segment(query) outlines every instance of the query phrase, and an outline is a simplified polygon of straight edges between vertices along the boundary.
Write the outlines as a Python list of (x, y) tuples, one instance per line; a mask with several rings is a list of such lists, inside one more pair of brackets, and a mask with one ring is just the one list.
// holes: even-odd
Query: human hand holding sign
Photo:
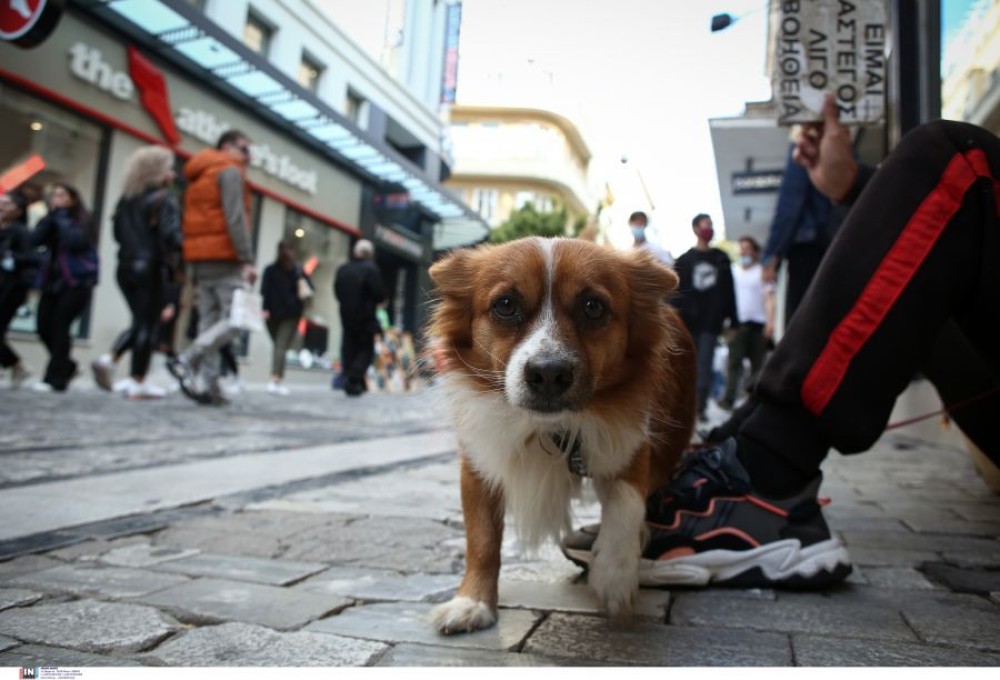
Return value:
[(858, 166), (853, 154), (853, 148), (849, 129), (840, 122), (836, 99), (833, 94), (827, 94), (823, 106), (823, 122), (804, 124), (802, 133), (793, 152), (793, 160), (806, 169), (813, 184), (818, 190), (835, 202), (841, 202), (846, 198), (854, 184), (858, 173)]

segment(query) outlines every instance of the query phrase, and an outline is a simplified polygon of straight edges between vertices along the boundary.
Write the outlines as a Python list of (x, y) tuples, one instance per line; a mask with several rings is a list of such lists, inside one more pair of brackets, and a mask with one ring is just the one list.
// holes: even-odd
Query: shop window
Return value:
[(345, 116), (359, 127), (363, 129), (366, 127), (364, 119), (366, 114), (366, 103), (363, 97), (350, 89), (346, 94), (345, 109)]
[(307, 55), (303, 54), (300, 63), (297, 76), (298, 83), (308, 90), (315, 93), (317, 91), (319, 81), (324, 69), (318, 62)]
[[(330, 371), (338, 364), (340, 349), (340, 325), (339, 314), (333, 291), (334, 276), (337, 268), (349, 259), (350, 239), (348, 235), (290, 208), (286, 208), (283, 240), (292, 245), (297, 263), (308, 273), (315, 289), (315, 294), (308, 304), (303, 318), (299, 325), (298, 334), (286, 358), (288, 365), (306, 369)], [(275, 259), (272, 253), (269, 263)]]
[[(57, 181), (65, 182), (77, 188), (94, 220), (102, 220), (95, 202), (101, 157), (106, 133), (102, 128), (76, 115), (57, 108), (34, 97), (0, 84), (0, 128), (6, 133), (0, 136), (0, 172), (22, 165), (30, 158), (40, 158), (45, 167), (24, 179), (21, 185), (46, 198), (51, 184)], [(37, 294), (33, 293), (28, 300), (16, 313), (10, 329), (15, 332), (35, 333), (36, 329)], [(31, 228), (47, 213), (45, 201), (41, 200), (28, 207), (27, 221)], [(89, 309), (74, 326), (72, 332), (74, 337), (87, 337), (90, 318)], [(113, 280), (114, 264), (105, 264), (101, 280)]]
[(270, 45), (275, 31), (272, 26), (258, 15), (251, 11), (248, 14), (245, 26), (243, 41), (245, 45), (258, 54), (265, 56), (269, 54)]

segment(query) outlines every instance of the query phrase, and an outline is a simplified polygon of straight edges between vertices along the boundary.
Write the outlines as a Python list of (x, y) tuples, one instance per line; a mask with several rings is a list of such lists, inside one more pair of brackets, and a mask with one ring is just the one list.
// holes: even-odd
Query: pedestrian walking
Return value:
[(736, 305), (731, 263), (728, 255), (723, 251), (710, 245), (714, 237), (713, 222), (708, 214), (697, 214), (692, 221), (692, 229), (696, 238), (696, 244), (677, 259), (675, 267), (679, 280), (677, 295), (673, 300), (695, 342), (697, 355), (697, 396), (699, 420), (707, 421), (706, 411), (713, 378), (713, 359), (720, 335), (724, 328), (734, 328), (736, 324)]
[(182, 245), (179, 204), (170, 187), (176, 177), (173, 153), (165, 147), (150, 146), (138, 149), (129, 159), (125, 168), (122, 193), (113, 216), (114, 235), (119, 247), (118, 255), (117, 282), (131, 313), (131, 324), (116, 340), (111, 350), (93, 361), (91, 365), (95, 381), (101, 388), (110, 391), (114, 389), (114, 367), (126, 351), (132, 351), (129, 378), (123, 390), (126, 397), (133, 400), (154, 399), (164, 397), (167, 391), (146, 380), (162, 317), (168, 305), (167, 288), (172, 277), (170, 262)]
[(249, 137), (237, 130), (229, 130), (221, 135), (215, 148), (198, 152), (185, 164), (184, 173), (188, 181), (182, 222), (184, 260), (190, 267), (198, 294), (198, 334), (187, 348), (168, 363), (168, 369), (178, 381), (185, 395), (201, 404), (224, 405), (228, 402), (221, 389), (219, 349), (235, 340), (240, 331), (229, 322), (235, 290), (251, 288), (257, 277), (250, 228), (251, 203), (245, 168), (251, 157)]
[[(773, 284), (764, 281), (759, 261), (760, 245), (753, 237), (745, 236), (739, 239), (740, 255), (739, 262), (732, 265), (737, 311), (737, 326), (729, 330), (727, 339), (728, 349), (725, 392), (718, 403), (721, 408), (731, 411), (740, 396), (743, 385), (752, 385), (764, 362), (768, 344), (773, 336), (775, 309)], [(744, 383), (744, 360), (750, 363), (750, 374)]]
[(28, 198), (22, 193), (15, 190), (0, 195), (0, 367), (10, 370), (10, 386), (19, 389), (32, 373), (7, 341), (7, 332), (18, 310), (25, 302), (37, 274), (37, 258), (30, 244), (30, 233), (25, 221)]
[(276, 260), (265, 268), (261, 284), (262, 306), (268, 331), (273, 343), (270, 379), (267, 388), (268, 393), (278, 396), (287, 396), (290, 390), (283, 383), (286, 364), (286, 355), (296, 336), (306, 303), (314, 295), (312, 284), (300, 265), (296, 263), (292, 247), (286, 241), (280, 241), (277, 247)]
[(74, 321), (81, 316), (91, 301), (93, 287), (98, 283), (99, 266), (96, 229), (77, 189), (69, 184), (58, 182), (51, 187), (48, 203), (49, 212), (32, 231), (30, 241), (32, 245), (43, 249), (38, 281), (41, 292), (37, 314), (37, 332), (50, 356), (42, 380), (34, 385), (35, 390), (63, 392), (78, 373), (77, 363), (71, 358), (72, 342), (70, 330)]
[(343, 389), (348, 396), (359, 396), (367, 390), (365, 378), (369, 367), (373, 363), (375, 348), (375, 337), (379, 330), (379, 324), (376, 315), (377, 306), (388, 298), (381, 275), (373, 260), (374, 247), (370, 240), (363, 239), (356, 242), (352, 250), (352, 259), (337, 269), (335, 277), (335, 296), (339, 303), (342, 328), (341, 358), (343, 369)]

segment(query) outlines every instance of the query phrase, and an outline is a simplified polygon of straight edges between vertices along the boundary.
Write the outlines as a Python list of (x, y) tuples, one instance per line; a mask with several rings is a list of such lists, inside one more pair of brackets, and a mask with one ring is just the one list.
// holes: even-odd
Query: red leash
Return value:
[(887, 431), (906, 426), (941, 415), (947, 416), (952, 412), (957, 411), (986, 399), (1000, 392), (1000, 388), (995, 388), (988, 391), (957, 403), (951, 406), (947, 406), (933, 412), (895, 422), (886, 426), (885, 431)]

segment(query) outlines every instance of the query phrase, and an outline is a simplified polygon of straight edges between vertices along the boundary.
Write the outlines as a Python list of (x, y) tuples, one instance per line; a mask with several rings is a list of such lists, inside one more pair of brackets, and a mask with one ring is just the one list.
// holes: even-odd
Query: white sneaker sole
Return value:
[[(789, 539), (770, 543), (751, 550), (739, 551), (717, 550), (658, 561), (641, 559), (639, 569), (639, 582), (641, 586), (705, 586), (711, 583), (721, 584), (742, 582), (745, 578), (748, 585), (792, 585), (804, 587), (817, 587), (842, 580), (851, 571), (851, 561), (847, 551), (838, 539), (833, 538), (803, 548), (797, 539)], [(566, 548), (564, 554), (576, 562), (589, 565), (593, 556), (591, 551)], [(748, 572), (760, 570), (748, 578)]]

